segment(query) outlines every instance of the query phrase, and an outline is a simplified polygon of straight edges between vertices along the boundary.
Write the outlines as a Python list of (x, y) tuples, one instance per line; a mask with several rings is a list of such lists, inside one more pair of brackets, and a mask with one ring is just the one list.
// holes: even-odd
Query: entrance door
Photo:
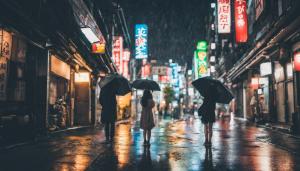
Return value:
[(90, 96), (90, 83), (88, 82), (75, 82), (75, 104), (74, 123), (76, 125), (87, 125), (91, 123), (91, 113)]

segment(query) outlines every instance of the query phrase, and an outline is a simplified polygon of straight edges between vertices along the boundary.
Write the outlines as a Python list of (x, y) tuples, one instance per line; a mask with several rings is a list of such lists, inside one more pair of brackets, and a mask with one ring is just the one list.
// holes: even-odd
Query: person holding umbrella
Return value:
[(144, 146), (150, 145), (151, 131), (151, 129), (155, 126), (154, 121), (152, 109), (155, 105), (151, 91), (160, 91), (160, 87), (159, 87), (158, 83), (152, 80), (144, 79), (137, 79), (132, 83), (132, 87), (136, 89), (143, 90), (144, 90), (144, 92), (141, 101), (142, 109), (140, 123), (140, 128), (144, 130), (143, 134), (144, 140)]
[(232, 94), (226, 86), (218, 80), (216, 80), (210, 77), (202, 77), (195, 80), (191, 83), (199, 92), (204, 98), (204, 101), (198, 111), (199, 115), (202, 115), (201, 120), (204, 125), (205, 138), (205, 142), (204, 145), (207, 146), (211, 146), (212, 132), (213, 123), (215, 122), (215, 109), (216, 103), (229, 104), (232, 99), (233, 99), (233, 95)]
[(101, 89), (99, 100), (102, 107), (101, 118), (101, 122), (105, 124), (105, 130), (106, 142), (112, 142), (114, 137), (115, 131), (115, 123), (117, 116), (117, 106), (116, 95), (122, 96), (125, 95), (131, 91), (131, 89), (130, 82), (124, 77), (120, 75), (115, 73), (108, 74), (104, 73), (106, 74), (99, 75), (101, 79), (102, 80), (98, 83)]
[(154, 122), (153, 114), (152, 109), (155, 105), (151, 91), (146, 89), (143, 94), (141, 101), (142, 109), (141, 115), (140, 124), (141, 129), (143, 129), (144, 145), (145, 146), (150, 146), (151, 130), (155, 125)]
[(204, 125), (205, 140), (204, 145), (207, 146), (211, 146), (211, 141), (213, 133), (212, 129), (213, 125), (213, 124), (216, 120), (215, 117), (216, 95), (213, 86), (210, 86), (209, 91), (209, 96), (204, 97), (203, 103), (199, 109), (198, 111), (201, 116), (201, 121)]
[(117, 112), (116, 105), (117, 107), (116, 94), (115, 89), (112, 87), (114, 86), (111, 82), (101, 88), (101, 90), (99, 100), (102, 107), (101, 116), (101, 121), (104, 125), (105, 123), (105, 130), (106, 142), (112, 142), (114, 137), (115, 131), (115, 124)]

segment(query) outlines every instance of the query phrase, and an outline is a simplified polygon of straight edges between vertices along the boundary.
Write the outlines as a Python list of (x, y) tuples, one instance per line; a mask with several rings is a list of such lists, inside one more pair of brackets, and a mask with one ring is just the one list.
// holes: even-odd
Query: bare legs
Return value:
[(213, 124), (212, 123), (208, 123), (204, 125), (205, 140), (205, 145), (210, 144), (211, 144), (212, 134), (213, 134), (212, 127)]
[(149, 145), (150, 140), (151, 136), (151, 130), (144, 130), (143, 133), (144, 141), (144, 145), (148, 145), (147, 144)]

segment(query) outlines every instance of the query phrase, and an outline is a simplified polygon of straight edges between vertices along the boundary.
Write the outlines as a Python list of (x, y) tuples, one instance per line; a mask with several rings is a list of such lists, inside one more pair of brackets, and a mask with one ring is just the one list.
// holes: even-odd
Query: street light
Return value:
[(91, 29), (90, 27), (82, 27), (81, 29), (82, 33), (83, 33), (90, 43), (92, 43), (99, 42), (100, 40)]

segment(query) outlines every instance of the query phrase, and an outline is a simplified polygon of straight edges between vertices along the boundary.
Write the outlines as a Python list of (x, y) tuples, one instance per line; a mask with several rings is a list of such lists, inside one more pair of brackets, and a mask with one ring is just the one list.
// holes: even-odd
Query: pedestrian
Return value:
[(209, 95), (205, 97), (204, 98), (203, 103), (198, 110), (199, 115), (201, 115), (201, 120), (204, 125), (205, 140), (204, 145), (207, 146), (211, 146), (212, 142), (211, 141), (213, 133), (212, 131), (213, 123), (216, 121), (215, 117), (216, 101), (215, 96), (216, 98), (216, 94), (214, 90), (213, 85), (210, 86)]
[(251, 110), (252, 112), (252, 117), (251, 119), (254, 123), (255, 121), (255, 120), (257, 117), (257, 110), (256, 106), (257, 106), (256, 94), (255, 92), (251, 98), (250, 103)]
[(142, 108), (140, 124), (141, 129), (143, 129), (144, 144), (145, 146), (148, 145), (149, 147), (150, 143), (151, 133), (151, 129), (155, 126), (154, 121), (152, 109), (155, 105), (152, 95), (153, 94), (149, 91), (151, 90), (144, 90), (144, 92), (141, 101)]
[(102, 107), (101, 116), (101, 121), (104, 125), (105, 123), (105, 130), (106, 142), (112, 142), (114, 138), (115, 130), (115, 124), (117, 112), (116, 106), (117, 104), (116, 99), (116, 95), (114, 86), (112, 83), (108, 83), (108, 85), (105, 85), (101, 90), (99, 100)]

